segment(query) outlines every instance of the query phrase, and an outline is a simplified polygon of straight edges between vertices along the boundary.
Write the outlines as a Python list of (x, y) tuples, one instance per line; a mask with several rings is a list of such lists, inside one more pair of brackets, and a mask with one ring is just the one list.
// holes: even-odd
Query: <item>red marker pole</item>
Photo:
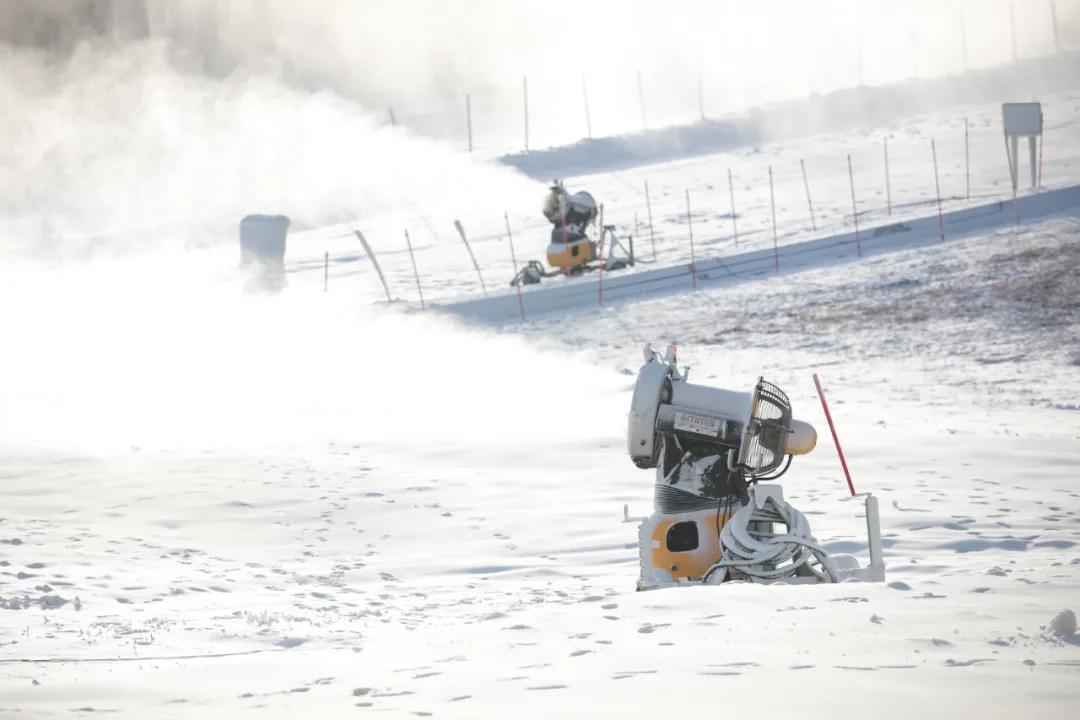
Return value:
[(939, 219), (939, 226), (940, 238), (943, 242), (945, 238), (944, 232), (942, 208), (938, 170), (935, 141), (931, 139), (932, 154), (934, 167), (935, 184), (937, 199), (937, 204)]
[(778, 273), (779, 267), (778, 245), (777, 238), (776, 217), (772, 169), (769, 165), (768, 170), (770, 193), (770, 199), (772, 218), (772, 231), (774, 243), (774, 271)]
[[(506, 226), (512, 261), (515, 272), (517, 272), (516, 256), (515, 255), (511, 229), (508, 217), (508, 213), (503, 212)], [(525, 312), (520, 281), (516, 286), (521, 321), (525, 322)]]
[(697, 287), (696, 274), (696, 260), (695, 251), (692, 228), (692, 219), (690, 203), (690, 197), (689, 190), (685, 191), (686, 196), (687, 214), (691, 255), (691, 267), (692, 289), (696, 291)]
[(801, 167), (805, 190), (807, 198), (812, 225), (812, 229), (816, 232), (816, 222), (808, 181), (804, 160), (800, 158), (800, 167)]
[(813, 378), (830, 430), (851, 495), (855, 496), (856, 494), (848, 467), (840, 444), (832, 417), (828, 407), (818, 375), (814, 373)]
[(598, 305), (603, 305), (603, 281), (604, 261), (603, 257), (605, 236), (603, 220), (604, 207), (601, 203), (599, 211), (600, 238), (597, 244), (598, 252), (598, 259), (600, 263), (598, 269)]
[(571, 253), (568, 240), (568, 230), (566, 216), (566, 207), (565, 198), (560, 198), (560, 203), (562, 208), (561, 213), (561, 224), (564, 246), (564, 254), (566, 258), (566, 265), (564, 269), (564, 274), (569, 277), (571, 270)]
[(891, 182), (890, 178), (889, 165), (887, 141), (887, 136), (883, 140), (884, 153), (885, 173), (887, 207), (888, 214), (891, 218), (892, 213), (891, 204)]
[(735, 204), (733, 186), (733, 177), (730, 169), (728, 169), (729, 190), (731, 213), (733, 229), (734, 244), (737, 249), (738, 246), (738, 239)]
[(651, 202), (647, 179), (644, 183), (645, 195), (647, 207), (647, 214), (649, 225), (651, 246), (652, 248), (652, 259), (656, 261), (656, 251), (655, 236), (651, 206)]
[(968, 120), (965, 116), (964, 123), (965, 162), (966, 194), (966, 201), (970, 201), (970, 164), (969, 141), (969, 135)]

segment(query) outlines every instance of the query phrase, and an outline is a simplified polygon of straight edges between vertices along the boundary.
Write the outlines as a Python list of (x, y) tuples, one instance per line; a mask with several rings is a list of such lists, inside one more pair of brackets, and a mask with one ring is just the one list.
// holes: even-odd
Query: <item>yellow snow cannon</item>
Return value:
[[(559, 275), (578, 275), (595, 270), (614, 271), (634, 265), (633, 236), (627, 238), (629, 246), (628, 250), (616, 235), (615, 225), (602, 225), (603, 217), (594, 198), (588, 192), (582, 191), (570, 194), (561, 181), (555, 180), (545, 198), (542, 209), (544, 216), (552, 225), (546, 257), (550, 270), (538, 261), (532, 260), (519, 270), (510, 284), (515, 286), (539, 283), (542, 279)], [(600, 216), (598, 240), (588, 236), (588, 227), (597, 225)]]
[[(689, 368), (678, 370), (674, 345), (662, 355), (646, 345), (645, 360), (635, 385), (628, 422), (628, 453), (639, 468), (656, 468), (653, 514), (639, 520), (639, 591), (687, 583), (717, 584), (733, 580), (798, 583), (852, 580), (882, 581), (884, 576), (877, 502), (873, 495), (866, 495), (866, 516), (870, 565), (860, 568), (855, 557), (830, 555), (811, 534), (806, 517), (784, 500), (781, 485), (760, 482), (779, 479), (789, 468), (793, 457), (813, 451), (818, 436), (811, 425), (793, 418), (789, 399), (778, 387), (760, 378), (751, 392), (739, 392), (688, 383)], [(624, 521), (630, 521), (628, 507), (624, 507)]]
[(588, 225), (594, 224), (598, 214), (598, 208), (595, 200), (590, 193), (582, 190), (571, 195), (560, 181), (556, 179), (545, 198), (542, 209), (545, 216), (552, 225), (550, 240), (546, 255), (549, 265), (566, 273), (582, 273), (586, 265), (597, 257), (596, 243), (586, 235)]
[(580, 237), (563, 242), (562, 231), (556, 228), (552, 232), (552, 238), (547, 250), (546, 260), (550, 266), (569, 274), (576, 274), (584, 271), (587, 264), (596, 258), (596, 243), (586, 237)]

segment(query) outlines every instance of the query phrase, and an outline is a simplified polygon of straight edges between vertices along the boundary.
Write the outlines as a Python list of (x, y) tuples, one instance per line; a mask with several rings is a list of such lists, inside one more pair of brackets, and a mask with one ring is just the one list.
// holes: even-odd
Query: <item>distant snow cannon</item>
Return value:
[[(600, 268), (610, 271), (622, 269), (634, 264), (631, 237), (629, 251), (621, 244), (615, 234), (615, 225), (602, 225), (602, 214), (593, 196), (585, 190), (570, 194), (560, 180), (555, 180), (544, 199), (542, 210), (545, 217), (552, 225), (546, 260), (553, 270), (548, 270), (538, 261), (529, 261), (517, 273), (511, 282), (512, 286), (539, 283), (543, 278), (561, 275), (577, 275)], [(588, 237), (588, 228), (596, 224), (598, 216), (601, 222), (600, 241)], [(606, 243), (608, 256), (602, 260)]]
[[(785, 501), (779, 484), (758, 484), (784, 476), (794, 456), (807, 454), (816, 447), (817, 433), (811, 425), (793, 418), (789, 399), (779, 388), (760, 378), (751, 392), (739, 392), (688, 383), (689, 368), (678, 371), (675, 346), (670, 346), (663, 356), (647, 345), (632, 398), (627, 431), (628, 453), (638, 468), (656, 468), (653, 514), (639, 520), (639, 590), (689, 583), (717, 584), (735, 580), (797, 583), (854, 580), (883, 581), (884, 571), (876, 497), (865, 496), (870, 564), (861, 569), (853, 556), (831, 556), (812, 535), (805, 516)], [(630, 521), (627, 507), (623, 516)]]
[(240, 224), (241, 269), (247, 273), (246, 290), (278, 291), (285, 286), (284, 262), (287, 234), (291, 223), (288, 217), (281, 215), (248, 215), (243, 218)]
[(551, 238), (547, 253), (548, 264), (563, 271), (570, 271), (582, 268), (596, 258), (596, 243), (589, 239), (585, 232), (588, 226), (594, 224), (598, 214), (598, 207), (592, 195), (585, 191), (570, 194), (560, 181), (556, 181), (545, 198), (543, 206), (543, 215), (552, 223)]

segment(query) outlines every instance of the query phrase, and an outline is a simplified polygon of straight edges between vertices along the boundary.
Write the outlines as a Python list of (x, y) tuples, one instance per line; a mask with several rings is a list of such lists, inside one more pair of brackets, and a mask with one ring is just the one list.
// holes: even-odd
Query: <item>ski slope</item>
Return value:
[[(588, 189), (605, 208), (605, 223), (614, 224), (621, 238), (633, 235), (637, 255), (645, 261), (635, 271), (689, 264), (691, 257), (686, 199), (688, 190), (697, 259), (718, 259), (773, 247), (768, 170), (772, 166), (779, 246), (854, 233), (847, 156), (851, 155), (860, 228), (866, 230), (932, 216), (936, 225), (937, 201), (931, 143), (935, 139), (943, 213), (951, 213), (1012, 200), (1008, 164), (1001, 133), (1000, 103), (986, 103), (897, 119), (895, 124), (858, 132), (806, 135), (715, 154), (564, 179), (569, 190)], [(551, 228), (538, 211), (546, 185), (534, 181), (535, 195), (507, 208), (489, 205), (455, 215), (392, 213), (290, 236), (289, 256), (291, 275), (317, 275), (321, 285), (325, 254), (329, 254), (329, 292), (385, 301), (382, 287), (351, 230), (361, 229), (377, 253), (395, 300), (419, 305), (416, 283), (403, 232), (409, 228), (426, 303), (447, 304), (481, 297), (480, 284), (468, 255), (453, 226), (454, 218), (463, 223), (491, 294), (509, 293), (509, 281), (515, 274), (502, 211), (508, 212), (519, 267), (528, 259), (543, 259)], [(1042, 97), (1046, 126), (1042, 164), (1042, 188), (1054, 190), (1076, 184), (1080, 93), (1069, 91)], [(1026, 154), (1020, 164), (1020, 200), (1031, 194)], [(812, 225), (799, 160), (805, 163), (814, 211)], [(732, 171), (735, 205), (733, 229), (727, 170)], [(889, 193), (887, 197), (883, 144), (887, 140), (889, 155)], [(968, 118), (968, 160), (965, 164), (964, 119)], [(562, 283), (559, 277), (525, 293)], [(650, 186), (650, 202), (645, 201), (645, 182)], [(595, 276), (583, 281), (595, 285)]]
[(1030, 224), (1048, 216), (1080, 214), (1080, 185), (1027, 196), (1012, 203), (1001, 201), (927, 217), (892, 223), (819, 239), (788, 243), (783, 246), (720, 257), (695, 258), (687, 265), (643, 270), (633, 274), (594, 273), (589, 283), (583, 280), (550, 283), (544, 288), (530, 289), (527, 303), (523, 294), (509, 292), (441, 304), (440, 309), (465, 318), (491, 323), (526, 320), (531, 316), (585, 309), (654, 295), (682, 293), (704, 287), (752, 281), (773, 273), (801, 272), (833, 263), (858, 262), (861, 258), (916, 247), (925, 247), (993, 229), (1014, 228), (1018, 234), (1020, 217)]
[[(0, 333), (6, 338), (0, 406), (0, 717), (344, 717), (377, 712), (383, 717), (635, 717), (696, 712), (712, 703), (738, 715), (778, 706), (810, 717), (1073, 718), (1079, 698), (1080, 638), (1062, 619), (1080, 606), (1080, 220), (1072, 210), (839, 263), (824, 262), (744, 281), (489, 326), (418, 310), (402, 226), (414, 226), (421, 279), (435, 304), (474, 295), (479, 284), (448, 218), (388, 210), (363, 222), (400, 302), (389, 304), (345, 223), (290, 235), (288, 289), (279, 296), (242, 295), (232, 247), (157, 252), (106, 261), (2, 269)], [(677, 342), (695, 381), (742, 391), (762, 375), (789, 392), (797, 416), (817, 425), (822, 441), (783, 480), (786, 498), (807, 515), (817, 538), (833, 552), (865, 554), (861, 503), (849, 501), (809, 376), (821, 374), (858, 488), (880, 497), (888, 582), (805, 587), (733, 585), (637, 593), (637, 528), (621, 519), (650, 509), (653, 475), (634, 468), (624, 454), (625, 415), (643, 343)], [(609, 219), (645, 238), (643, 182), (650, 183), (658, 267), (688, 262), (684, 190), (692, 191), (694, 231), (703, 257), (733, 256), (725, 170), (736, 174), (740, 252), (772, 252), (765, 167), (773, 164), (782, 247), (850, 231), (846, 152), (856, 161), (860, 220), (867, 228), (889, 222), (878, 158), (881, 136), (890, 136), (894, 222), (907, 222), (936, 206), (928, 138), (937, 137), (946, 213), (1011, 199), (993, 106), (971, 107), (972, 199), (967, 201), (957, 115), (918, 117), (864, 136), (816, 136), (735, 152), (567, 180), (603, 199)], [(1080, 179), (1080, 94), (1044, 98), (1048, 124), (1043, 185), (1067, 193)], [(499, 207), (461, 217), (492, 286), (512, 275)], [(524, 208), (509, 208), (521, 257), (547, 232)], [(818, 230), (808, 230), (798, 159), (811, 171)]]
[[(321, 296), (301, 294), (243, 308), (248, 320), (271, 320), (295, 339), (322, 343), (323, 369), (300, 382), (277, 379), (274, 401), (236, 415), (242, 391), (271, 378), (225, 371), (226, 378), (187, 385), (171, 352), (203, 334), (192, 327), (141, 357), (181, 384), (167, 400), (181, 431), (153, 412), (153, 401), (110, 390), (120, 416), (77, 417), (85, 377), (53, 378), (57, 412), (68, 415), (70, 448), (6, 444), (4, 514), (3, 715), (43, 717), (117, 713), (155, 717), (340, 715), (364, 707), (402, 716), (478, 717), (514, 711), (532, 718), (567, 709), (590, 715), (631, 715), (697, 707), (703, 696), (721, 691), (730, 707), (751, 709), (781, 684), (809, 715), (864, 716), (899, 685), (919, 687), (902, 710), (942, 718), (962, 710), (990, 718), (1035, 711), (1042, 717), (1069, 717), (1074, 709), (1079, 640), (1046, 629), (1080, 589), (1077, 386), (1076, 219), (1060, 219), (1027, 228), (1019, 245), (1011, 231), (950, 244), (931, 256), (918, 249), (843, 266), (605, 309), (571, 327), (553, 318), (529, 324), (534, 340), (460, 327), (426, 315), (353, 311), (304, 336)], [(676, 338), (697, 381), (747, 388), (760, 372), (790, 391), (797, 415), (822, 426), (808, 373), (818, 371), (825, 381), (859, 490), (873, 490), (882, 500), (888, 584), (803, 587), (736, 586), (636, 593), (636, 529), (620, 520), (624, 502), (637, 515), (650, 507), (652, 474), (636, 470), (623, 455), (623, 413), (643, 340)], [(788, 499), (807, 513), (817, 537), (835, 552), (865, 552), (859, 504), (845, 501), (842, 476), (826, 440), (784, 479)], [(248, 362), (269, 348), (239, 337), (220, 348)], [(534, 391), (537, 377), (574, 379), (578, 391)], [(273, 372), (309, 365), (302, 353), (272, 362)], [(389, 376), (410, 383), (406, 396), (385, 387)], [(258, 416), (274, 410), (277, 421), (260, 425)], [(305, 308), (282, 319), (281, 305)], [(98, 375), (109, 386), (124, 373)]]

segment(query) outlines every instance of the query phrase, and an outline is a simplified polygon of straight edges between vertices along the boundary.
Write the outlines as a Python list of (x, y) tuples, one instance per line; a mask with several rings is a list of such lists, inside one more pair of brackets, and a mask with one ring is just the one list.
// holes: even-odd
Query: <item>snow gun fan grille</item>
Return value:
[(785, 393), (776, 386), (759, 378), (754, 392), (749, 426), (744, 434), (740, 450), (739, 463), (747, 474), (752, 477), (769, 473), (779, 467), (783, 460), (787, 436), (791, 431), (792, 412), (790, 402)]

